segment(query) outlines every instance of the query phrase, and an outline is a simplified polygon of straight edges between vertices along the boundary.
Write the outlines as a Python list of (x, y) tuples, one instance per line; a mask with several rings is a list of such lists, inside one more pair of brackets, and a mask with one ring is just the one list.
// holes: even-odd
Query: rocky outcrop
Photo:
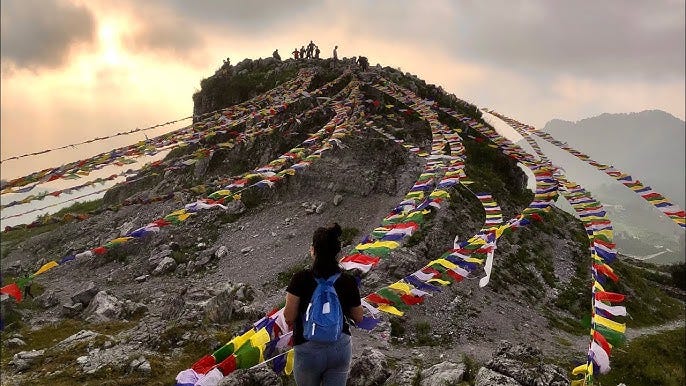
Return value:
[(353, 360), (347, 385), (350, 386), (370, 386), (383, 385), (391, 374), (388, 368), (388, 363), (384, 354), (380, 351), (370, 348), (365, 348), (359, 357)]
[(478, 372), (476, 378), (475, 382), (475, 386), (523, 386), (514, 379), (487, 368), (481, 367)]
[(569, 384), (569, 380), (566, 375), (567, 371), (557, 366), (544, 363), (543, 358), (543, 354), (540, 349), (520, 344), (514, 345), (507, 341), (503, 341), (493, 357), (487, 364), (486, 368), (493, 371), (510, 378), (525, 386), (564, 386)]
[(226, 323), (230, 321), (234, 312), (241, 312), (245, 313), (247, 305), (254, 297), (254, 291), (248, 286), (242, 283), (228, 284), (222, 287), (215, 296), (210, 299), (205, 306), (205, 315), (208, 320), (215, 323)]
[(230, 374), (219, 382), (216, 386), (233, 386), (256, 385), (269, 385), (278, 386), (283, 384), (282, 380), (279, 377), (274, 371), (265, 366), (261, 366), (251, 370), (238, 370)]
[(74, 294), (71, 298), (73, 304), (79, 303), (85, 306), (89, 304), (96, 294), (100, 291), (98, 287), (93, 281), (89, 282), (82, 288)]
[(37, 363), (42, 360), (45, 350), (33, 350), (29, 351), (22, 351), (14, 355), (12, 359), (9, 363), (19, 372), (27, 370)]
[(145, 305), (128, 300), (122, 301), (104, 291), (97, 293), (83, 313), (83, 316), (86, 321), (94, 323), (116, 320), (135, 314), (143, 312), (147, 309)]
[(421, 372), (421, 377), (420, 386), (441, 386), (447, 384), (457, 384), (461, 382), (464, 376), (466, 368), (465, 364), (461, 363), (454, 363), (446, 361), (435, 365)]

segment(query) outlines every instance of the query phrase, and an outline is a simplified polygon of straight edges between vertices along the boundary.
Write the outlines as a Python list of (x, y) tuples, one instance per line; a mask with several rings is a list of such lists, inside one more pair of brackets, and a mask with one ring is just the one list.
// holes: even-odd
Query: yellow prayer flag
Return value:
[(626, 325), (623, 323), (618, 323), (606, 318), (596, 314), (593, 318), (595, 322), (600, 324), (613, 330), (618, 332), (623, 333), (626, 331)]
[(254, 329), (250, 329), (243, 334), (232, 339), (229, 343), (233, 343), (234, 348), (234, 352), (236, 351), (252, 337), (255, 333)]
[(445, 280), (434, 278), (430, 279), (426, 282), (434, 282), (442, 285), (445, 286), (450, 284), (450, 282)]
[(407, 284), (403, 282), (396, 282), (392, 284), (387, 287), (401, 292), (404, 294), (410, 294), (411, 292), (411, 287)]
[(404, 313), (393, 306), (383, 304), (378, 306), (378, 309), (381, 311), (392, 314), (393, 315), (399, 316), (403, 316), (405, 314)]
[(292, 350), (288, 351), (286, 361), (286, 365), (284, 371), (286, 375), (290, 375), (292, 373), (294, 365), (294, 357), (295, 353), (294, 349), (290, 349)]
[(270, 341), (270, 337), (268, 333), (265, 328), (262, 328), (254, 334), (249, 340), (252, 346), (259, 349), (260, 353), (260, 362), (264, 361), (264, 351), (266, 344)]
[(427, 264), (430, 266), (437, 263), (444, 267), (448, 269), (453, 269), (457, 267), (457, 265), (445, 259), (441, 258), (429, 262), (431, 263)]
[(594, 288), (599, 291), (605, 291), (604, 287), (597, 281), (594, 281), (593, 288)]
[(578, 366), (573, 369), (572, 372), (573, 375), (586, 374), (588, 370), (588, 364), (584, 363), (584, 364)]
[(124, 243), (134, 238), (132, 237), (120, 237), (110, 241), (110, 243), (115, 244), (119, 244)]
[(39, 268), (33, 275), (35, 276), (43, 273), (51, 269), (56, 266), (58, 266), (58, 263), (54, 261), (50, 261)]
[(176, 216), (181, 215), (186, 213), (185, 207), (184, 209), (180, 209), (173, 212), (167, 215), (166, 217), (171, 216)]

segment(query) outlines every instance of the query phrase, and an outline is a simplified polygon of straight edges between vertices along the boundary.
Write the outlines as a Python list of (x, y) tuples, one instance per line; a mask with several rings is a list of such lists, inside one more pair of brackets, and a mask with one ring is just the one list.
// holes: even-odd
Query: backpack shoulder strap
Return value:
[(326, 281), (332, 285), (336, 282), (336, 281), (341, 275), (340, 271), (339, 273), (337, 273), (328, 278)]

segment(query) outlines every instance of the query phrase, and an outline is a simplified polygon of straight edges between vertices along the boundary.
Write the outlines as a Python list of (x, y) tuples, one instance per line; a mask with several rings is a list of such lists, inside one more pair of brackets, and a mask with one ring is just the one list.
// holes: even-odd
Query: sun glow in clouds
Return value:
[(120, 46), (120, 31), (117, 24), (110, 22), (104, 22), (101, 26), (98, 33), (100, 45), (101, 45), (101, 60), (106, 64), (114, 66), (121, 65), (123, 61), (123, 53)]

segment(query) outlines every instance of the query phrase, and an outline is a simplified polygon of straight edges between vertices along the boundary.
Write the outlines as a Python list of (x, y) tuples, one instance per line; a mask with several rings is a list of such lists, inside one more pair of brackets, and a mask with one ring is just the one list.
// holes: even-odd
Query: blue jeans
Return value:
[(343, 333), (337, 342), (329, 343), (324, 343), (309, 341), (295, 346), (294, 368), (293, 372), (297, 386), (345, 386), (349, 375), (352, 352), (352, 347), (351, 336)]

